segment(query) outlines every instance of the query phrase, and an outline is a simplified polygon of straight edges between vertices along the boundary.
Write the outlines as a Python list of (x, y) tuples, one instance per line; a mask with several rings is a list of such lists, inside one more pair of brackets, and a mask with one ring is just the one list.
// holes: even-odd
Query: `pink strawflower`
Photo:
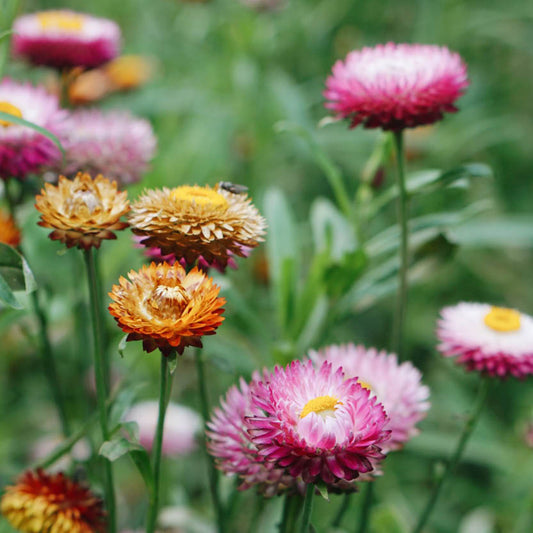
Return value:
[(441, 318), (438, 322), (437, 335), (441, 343), (438, 348), (445, 357), (456, 357), (456, 362), (462, 364), (469, 370), (476, 370), (493, 376), (504, 377), (511, 375), (519, 378), (523, 378), (533, 373), (533, 317), (512, 309), (496, 307), (483, 303), (472, 303), (462, 302), (454, 306), (444, 308), (441, 312)]
[[(241, 378), (238, 385), (232, 386), (221, 401), (221, 406), (216, 408), (208, 424), (208, 451), (215, 459), (218, 468), (228, 475), (238, 475), (243, 481), (238, 490), (243, 490), (256, 486), (263, 495), (270, 497), (295, 484), (295, 479), (285, 474), (284, 468), (276, 468), (273, 463), (265, 462), (247, 431), (246, 418), (255, 415), (260, 415), (261, 411), (252, 407), (252, 399), (249, 385)], [(253, 377), (254, 381), (258, 381), (262, 378), (256, 372)], [(264, 370), (264, 376), (268, 377), (268, 373)]]
[[(0, 119), (0, 178), (5, 179), (12, 177), (23, 179), (29, 174), (39, 172), (42, 167), (57, 163), (60, 159), (60, 152), (54, 143), (44, 135), (31, 128)], [(57, 135), (62, 131), (65, 112), (60, 110), (58, 101), (56, 97), (46, 92), (44, 88), (25, 83), (21, 83), (5, 78), (0, 84), (0, 111), (16, 116), (44, 128)]]
[(331, 363), (325, 362), (316, 370), (310, 360), (306, 363), (295, 361), (285, 368), (276, 367), (274, 371), (268, 378), (254, 384), (252, 390), (252, 409), (263, 411), (246, 419), (252, 441), (266, 461), (273, 462), (276, 467), (283, 468), (293, 477), (301, 477), (306, 484), (321, 480), (327, 484), (353, 480), (363, 473), (372, 472), (375, 463), (384, 457), (381, 451), (381, 445), (390, 435), (385, 429), (387, 417), (383, 408), (355, 378), (346, 379), (341, 368), (333, 369)]
[(83, 67), (96, 67), (116, 57), (120, 49), (120, 30), (117, 24), (110, 20), (68, 10), (52, 10), (23, 15), (16, 19), (13, 26), (14, 31), (12, 43), (14, 55), (25, 58), (37, 65), (43, 65), (56, 68)]
[[(188, 454), (196, 448), (196, 437), (202, 426), (201, 417), (190, 408), (171, 402), (167, 405), (164, 427), (162, 453), (166, 456), (176, 456)], [(125, 415), (124, 420), (137, 422), (139, 429), (139, 443), (150, 452), (152, 448), (158, 417), (158, 401), (146, 401), (137, 404)]]
[(122, 111), (113, 111), (105, 113), (95, 109), (93, 110), (80, 110), (72, 112), (66, 120), (63, 142), (66, 152), (66, 161), (64, 167), (60, 169), (61, 173), (70, 176), (74, 175), (78, 172), (87, 172), (93, 175), (102, 174), (109, 179), (115, 180), (122, 185), (139, 181), (148, 168), (148, 164), (154, 155), (156, 147), (156, 140), (152, 127), (148, 121)]
[(332, 74), (327, 80), (324, 95), (328, 101), (324, 106), (336, 112), (338, 118), (350, 118), (352, 128), (362, 123), (367, 128), (381, 127), (385, 130), (400, 130), (410, 127), (433, 123), (443, 118), (444, 112), (457, 112), (454, 102), (461, 96), (468, 85), (466, 67), (460, 56), (444, 47), (432, 45), (388, 43), (350, 52), (344, 61), (338, 60), (333, 67)]
[(363, 387), (369, 389), (371, 396), (376, 396), (378, 402), (382, 404), (389, 418), (385, 428), (391, 432), (390, 439), (384, 445), (382, 449), (386, 452), (400, 448), (409, 439), (418, 434), (417, 423), (425, 417), (430, 405), (428, 401), (429, 395), (429, 388), (421, 383), (421, 373), (409, 361), (399, 364), (396, 355), (383, 351), (379, 352), (374, 348), (367, 349), (363, 346), (356, 346), (351, 344), (336, 346), (330, 346), (317, 352), (312, 350), (308, 356), (318, 367), (325, 361), (329, 361), (334, 367), (341, 366), (347, 378), (357, 378)]

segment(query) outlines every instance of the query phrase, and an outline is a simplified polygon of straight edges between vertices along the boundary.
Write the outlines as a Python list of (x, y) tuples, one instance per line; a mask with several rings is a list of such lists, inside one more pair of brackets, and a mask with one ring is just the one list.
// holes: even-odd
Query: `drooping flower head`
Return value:
[(105, 514), (102, 500), (91, 493), (88, 488), (75, 482), (67, 477), (62, 473), (54, 474), (48, 474), (41, 470), (25, 472), (15, 485), (7, 487), (0, 504), (1, 513), (10, 524), (19, 531), (25, 533), (105, 533), (106, 529)]
[[(202, 420), (198, 413), (187, 407), (170, 401), (167, 407), (164, 425), (164, 430), (162, 448), (163, 455), (171, 457), (188, 454), (196, 448), (196, 436), (202, 427)], [(158, 401), (144, 401), (133, 406), (124, 417), (124, 421), (132, 421), (137, 423), (139, 428), (139, 443), (151, 452), (158, 418)]]
[[(238, 490), (244, 490), (254, 486), (266, 497), (270, 497), (294, 486), (296, 482), (295, 478), (285, 473), (285, 469), (277, 467), (271, 462), (266, 462), (259, 452), (248, 431), (246, 421), (247, 417), (263, 414), (261, 410), (253, 407), (250, 385), (241, 377), (238, 385), (232, 386), (221, 401), (221, 405), (215, 409), (208, 424), (208, 451), (215, 459), (218, 469), (229, 475), (238, 475), (242, 482)], [(261, 376), (254, 372), (253, 381), (261, 381)], [(268, 379), (268, 372), (264, 370), (263, 376)]]
[(322, 350), (310, 352), (309, 357), (317, 367), (325, 361), (329, 361), (334, 367), (341, 366), (347, 378), (357, 378), (362, 386), (370, 391), (371, 396), (376, 396), (378, 402), (382, 404), (389, 418), (385, 428), (391, 432), (390, 438), (383, 446), (384, 452), (400, 448), (405, 442), (418, 433), (415, 425), (425, 417), (430, 405), (428, 401), (429, 395), (429, 388), (421, 384), (421, 373), (409, 361), (399, 364), (396, 355), (351, 344), (336, 346), (330, 346)]
[(295, 361), (285, 368), (276, 367), (269, 379), (254, 384), (252, 395), (252, 408), (263, 413), (246, 418), (252, 440), (265, 460), (285, 469), (293, 477), (301, 476), (306, 484), (321, 480), (327, 484), (353, 480), (363, 473), (371, 472), (375, 463), (384, 457), (380, 448), (389, 435), (385, 428), (387, 418), (383, 408), (355, 378), (346, 379), (341, 368), (333, 369), (329, 362), (325, 362), (318, 368), (314, 368), (311, 360), (305, 363)]
[(265, 232), (266, 222), (245, 194), (232, 192), (218, 184), (215, 188), (195, 186), (181, 186), (174, 189), (148, 190), (133, 204), (129, 220), (134, 233), (143, 237), (142, 244), (148, 247), (158, 247), (163, 255), (172, 254), (179, 259), (183, 258), (188, 266), (195, 264), (200, 256), (211, 266), (216, 265), (224, 269), (232, 256), (246, 257), (248, 251), (259, 244)]
[(157, 143), (151, 124), (147, 121), (122, 111), (103, 112), (95, 109), (89, 110), (79, 110), (72, 112), (65, 121), (65, 130), (62, 140), (66, 153), (65, 164), (60, 169), (62, 174), (70, 176), (80, 171), (95, 175), (100, 173), (116, 181), (122, 185), (139, 181), (148, 168), (148, 164), (154, 155)]
[(24, 58), (37, 65), (43, 65), (61, 69), (72, 67), (96, 67), (112, 59), (118, 55), (120, 47), (120, 30), (117, 24), (110, 20), (68, 10), (51, 10), (23, 15), (16, 19), (13, 26), (14, 31), (12, 45), (14, 55)]
[(129, 211), (129, 203), (126, 192), (118, 192), (117, 184), (100, 175), (93, 178), (87, 174), (80, 173), (72, 181), (61, 175), (57, 185), (46, 183), (41, 191), (41, 195), (37, 195), (35, 207), (41, 212), (41, 218), (38, 225), (55, 230), (48, 236), (53, 240), (60, 240), (69, 248), (75, 246), (85, 249), (92, 247), (99, 248), (102, 240), (116, 238), (114, 231), (124, 229), (128, 225), (119, 219)]
[(441, 312), (441, 318), (438, 322), (437, 335), (441, 342), (438, 348), (444, 356), (456, 358), (457, 363), (463, 364), (469, 370), (476, 370), (494, 376), (505, 377), (509, 375), (522, 378), (533, 373), (533, 317), (512, 309), (492, 306), (484, 303), (472, 303), (462, 302), (456, 305), (444, 308)]
[(13, 247), (16, 247), (20, 244), (21, 238), (20, 230), (18, 228), (14, 220), (11, 216), (7, 214), (0, 210), (0, 243), (6, 244)]
[(385, 130), (400, 130), (410, 127), (433, 123), (443, 118), (443, 113), (458, 111), (454, 104), (468, 86), (466, 67), (460, 56), (444, 47), (432, 45), (388, 43), (350, 52), (344, 61), (338, 60), (333, 67), (332, 74), (327, 80), (324, 95), (327, 100), (326, 107), (334, 111), (338, 118), (348, 118), (351, 122), (351, 128), (361, 124), (367, 128), (381, 127)]
[[(17, 124), (8, 120), (0, 119), (0, 178), (5, 179), (12, 177), (23, 179), (29, 174), (39, 172), (43, 166), (57, 164), (61, 155), (55, 144), (47, 137), (31, 128)], [(20, 83), (5, 78), (0, 84), (0, 111), (28, 121), (57, 135), (62, 131), (62, 126), (65, 116), (65, 112), (59, 109), (58, 98), (45, 91), (43, 87), (35, 87), (28, 83)]]
[(118, 285), (114, 285), (109, 295), (114, 302), (109, 306), (109, 311), (123, 331), (128, 334), (127, 341), (142, 340), (144, 351), (151, 352), (158, 347), (165, 356), (175, 350), (181, 354), (187, 345), (202, 347), (201, 336), (214, 334), (222, 321), (224, 298), (218, 297), (220, 287), (213, 284), (213, 280), (195, 267), (188, 274), (178, 262), (173, 265), (152, 263), (148, 266), (143, 266), (140, 271), (129, 271), (129, 280), (121, 276)]

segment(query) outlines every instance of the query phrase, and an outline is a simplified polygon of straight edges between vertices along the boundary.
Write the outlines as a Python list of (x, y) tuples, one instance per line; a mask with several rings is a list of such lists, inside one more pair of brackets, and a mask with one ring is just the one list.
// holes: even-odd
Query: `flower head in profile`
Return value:
[(62, 140), (66, 153), (65, 164), (59, 169), (63, 175), (71, 176), (78, 172), (87, 172), (93, 175), (102, 174), (122, 185), (139, 181), (148, 168), (148, 164), (154, 155), (157, 143), (151, 124), (147, 121), (122, 111), (103, 112), (95, 109), (89, 110), (78, 110), (71, 113), (65, 121)]
[(283, 468), (293, 477), (302, 477), (305, 484), (322, 480), (327, 484), (353, 480), (361, 474), (372, 471), (376, 462), (383, 458), (381, 447), (390, 434), (385, 428), (387, 419), (384, 409), (355, 378), (346, 379), (341, 368), (333, 369), (331, 363), (325, 362), (315, 369), (311, 361), (305, 363), (295, 361), (285, 368), (277, 367), (267, 380), (254, 383), (252, 394), (252, 408), (260, 413), (246, 418), (252, 441), (265, 461), (273, 462), (276, 467)]
[(428, 401), (429, 395), (429, 388), (421, 383), (421, 373), (409, 361), (399, 364), (396, 355), (370, 348), (348, 344), (349, 345), (330, 346), (322, 350), (310, 352), (309, 357), (317, 367), (325, 361), (329, 361), (334, 367), (341, 366), (347, 378), (357, 378), (363, 387), (369, 390), (371, 396), (375, 396), (383, 406), (389, 418), (385, 428), (391, 432), (390, 438), (383, 446), (384, 452), (400, 448), (405, 442), (418, 433), (416, 424), (425, 417), (430, 405)]
[(213, 280), (195, 267), (188, 274), (178, 262), (173, 265), (152, 263), (148, 266), (143, 266), (140, 271), (129, 271), (129, 280), (121, 276), (118, 285), (114, 285), (109, 295), (114, 302), (109, 306), (109, 311), (123, 331), (128, 334), (127, 341), (142, 340), (144, 350), (150, 352), (157, 348), (167, 356), (174, 350), (181, 354), (186, 346), (202, 346), (201, 336), (214, 334), (223, 320), (222, 316), (225, 299), (218, 297), (220, 288), (213, 284)]
[(14, 528), (23, 533), (105, 533), (106, 529), (105, 514), (102, 500), (91, 493), (88, 488), (75, 482), (67, 477), (62, 473), (54, 474), (48, 474), (41, 470), (25, 472), (13, 486), (8, 486), (1, 500), (0, 509), (3, 516)]
[[(38, 172), (45, 166), (57, 164), (61, 155), (57, 147), (48, 137), (29, 127), (20, 125), (5, 119), (0, 119), (0, 178), (5, 179), (12, 177), (23, 179), (29, 174)], [(58, 98), (48, 93), (41, 87), (35, 87), (28, 83), (20, 83), (5, 78), (0, 84), (0, 111), (28, 121), (57, 135), (62, 132), (65, 115), (64, 111), (60, 110)]]
[(19, 246), (21, 240), (21, 236), (20, 231), (17, 226), (13, 218), (9, 215), (0, 210), (0, 243), (6, 244), (10, 246), (15, 247)]
[[(196, 436), (202, 427), (202, 421), (200, 415), (192, 409), (170, 401), (167, 407), (164, 426), (162, 449), (163, 456), (173, 457), (188, 454), (196, 448)], [(132, 421), (138, 423), (140, 444), (148, 450), (152, 450), (158, 417), (158, 401), (145, 401), (136, 404), (124, 415), (124, 421)]]
[(76, 246), (80, 248), (87, 249), (94, 247), (98, 248), (104, 239), (116, 239), (114, 231), (124, 229), (128, 225), (119, 219), (129, 211), (129, 203), (126, 192), (118, 192), (117, 184), (100, 175), (93, 179), (89, 174), (79, 173), (72, 181), (61, 175), (57, 185), (46, 183), (41, 191), (41, 195), (37, 195), (35, 207), (41, 212), (40, 226), (54, 229), (49, 236), (52, 240), (58, 240), (66, 244), (68, 248)]
[(491, 306), (490, 304), (462, 302), (456, 305), (444, 308), (441, 312), (441, 317), (438, 322), (437, 335), (440, 341), (438, 348), (444, 356), (456, 358), (457, 362), (464, 365), (469, 370), (476, 370), (492, 376), (505, 377), (509, 375), (522, 378), (533, 373), (533, 317), (513, 309)]
[(15, 20), (13, 27), (14, 31), (12, 47), (14, 55), (24, 58), (37, 65), (43, 65), (61, 69), (78, 66), (91, 68), (102, 64), (116, 57), (119, 53), (121, 36), (119, 27), (116, 23), (110, 20), (68, 10), (49, 10), (21, 16)]
[(154, 61), (150, 58), (138, 55), (122, 55), (106, 64), (103, 69), (114, 91), (125, 91), (135, 89), (147, 83), (153, 75), (155, 68)]
[[(242, 481), (239, 490), (255, 487), (266, 497), (270, 497), (295, 486), (296, 479), (286, 473), (284, 468), (277, 467), (271, 462), (266, 462), (259, 452), (257, 446), (253, 443), (247, 428), (246, 419), (251, 416), (262, 414), (262, 411), (252, 407), (251, 387), (242, 377), (237, 385), (232, 386), (221, 401), (220, 406), (215, 409), (208, 424), (208, 451), (214, 457), (218, 468), (228, 475), (238, 475)], [(253, 381), (260, 381), (262, 376), (254, 372)], [(269, 373), (265, 370), (263, 374), (266, 379)]]
[(216, 265), (224, 269), (233, 256), (245, 257), (250, 249), (258, 245), (265, 232), (266, 222), (245, 194), (235, 193), (218, 185), (214, 188), (195, 186), (181, 186), (174, 189), (148, 190), (133, 204), (129, 219), (132, 230), (135, 234), (143, 237), (142, 242), (146, 247), (158, 247), (163, 255), (172, 254), (178, 259), (183, 258), (188, 266), (195, 264), (200, 256), (211, 266)]
[(332, 74), (327, 80), (324, 95), (327, 100), (326, 107), (334, 111), (338, 118), (348, 118), (351, 122), (351, 128), (361, 124), (367, 128), (379, 127), (385, 130), (397, 130), (432, 123), (442, 119), (444, 113), (457, 111), (455, 101), (461, 96), (468, 85), (466, 67), (460, 56), (444, 47), (432, 45), (388, 43), (350, 52), (344, 61), (338, 60), (333, 67)]

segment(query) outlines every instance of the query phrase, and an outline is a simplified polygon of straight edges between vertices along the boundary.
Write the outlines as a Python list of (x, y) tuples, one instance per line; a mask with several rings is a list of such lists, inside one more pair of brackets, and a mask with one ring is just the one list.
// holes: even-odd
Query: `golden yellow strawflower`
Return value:
[(105, 239), (116, 239), (114, 231), (124, 229), (128, 225), (119, 219), (129, 211), (129, 203), (126, 192), (118, 192), (116, 181), (112, 182), (100, 174), (93, 179), (89, 174), (79, 173), (72, 181), (61, 176), (57, 185), (47, 183), (41, 191), (41, 195), (37, 195), (35, 207), (42, 213), (39, 225), (55, 230), (48, 236), (53, 240), (60, 240), (69, 248), (75, 246), (88, 250), (92, 246), (99, 248), (101, 241)]
[(0, 243), (3, 243), (13, 247), (17, 247), (20, 243), (21, 239), (21, 235), (19, 230), (16, 225), (14, 219), (10, 216), (0, 211)]

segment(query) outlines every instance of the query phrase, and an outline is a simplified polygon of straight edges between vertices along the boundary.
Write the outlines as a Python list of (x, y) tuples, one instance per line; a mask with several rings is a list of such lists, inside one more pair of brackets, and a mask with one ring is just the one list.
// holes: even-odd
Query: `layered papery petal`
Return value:
[(355, 378), (346, 379), (341, 368), (333, 368), (329, 362), (325, 362), (318, 368), (314, 368), (311, 361), (304, 363), (297, 360), (285, 368), (276, 367), (268, 379), (252, 383), (252, 408), (261, 414), (247, 417), (247, 427), (252, 440), (265, 460), (286, 469), (292, 477), (302, 477), (306, 484), (320, 480), (328, 484), (353, 480), (363, 473), (371, 471), (375, 462), (384, 458), (380, 448), (390, 435), (385, 428), (387, 418), (384, 409)]
[(348, 118), (352, 127), (362, 124), (367, 128), (379, 127), (388, 130), (397, 130), (432, 123), (442, 119), (444, 112), (456, 112), (455, 102), (463, 93), (468, 85), (466, 67), (459, 55), (450, 51), (446, 48), (433, 45), (387, 43), (371, 48), (367, 47), (349, 53), (344, 61), (337, 61), (333, 67), (332, 74), (327, 80), (324, 95), (327, 100), (326, 107), (334, 111), (338, 118)]
[(469, 370), (474, 370), (502, 378), (511, 375), (521, 379), (533, 373), (533, 317), (512, 309), (494, 307), (489, 304), (462, 302), (456, 305), (444, 308), (441, 312), (441, 317), (438, 322), (437, 335), (440, 341), (438, 348), (444, 356), (455, 358), (456, 362), (463, 365)]

